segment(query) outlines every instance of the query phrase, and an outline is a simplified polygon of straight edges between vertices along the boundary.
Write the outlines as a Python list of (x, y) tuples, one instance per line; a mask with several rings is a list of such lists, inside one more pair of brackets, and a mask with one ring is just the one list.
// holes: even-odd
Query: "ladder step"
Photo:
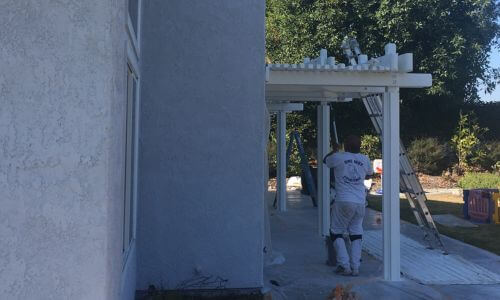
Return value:
[(410, 172), (405, 172), (405, 170), (400, 170), (400, 175), (404, 175), (409, 177), (412, 176), (410, 177), (415, 177), (416, 179), (416, 176), (415, 171), (414, 173), (412, 169)]

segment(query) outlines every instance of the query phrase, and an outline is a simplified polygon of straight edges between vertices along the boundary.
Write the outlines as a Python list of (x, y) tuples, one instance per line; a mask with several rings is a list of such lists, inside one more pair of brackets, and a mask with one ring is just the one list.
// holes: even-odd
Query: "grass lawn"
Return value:
[[(476, 228), (450, 227), (435, 223), (437, 226), (440, 233), (474, 246), (487, 250), (500, 256), (500, 224), (477, 224), (480, 226)], [(463, 217), (462, 210), (463, 203), (456, 203), (431, 200), (434, 196), (430, 195), (427, 205), (432, 215), (447, 214), (455, 215), (459, 217)], [(412, 223), (417, 224), (416, 220), (406, 199), (400, 199), (400, 213), (401, 219)], [(369, 195), (368, 199), (369, 207), (380, 212), (382, 208), (382, 196)]]

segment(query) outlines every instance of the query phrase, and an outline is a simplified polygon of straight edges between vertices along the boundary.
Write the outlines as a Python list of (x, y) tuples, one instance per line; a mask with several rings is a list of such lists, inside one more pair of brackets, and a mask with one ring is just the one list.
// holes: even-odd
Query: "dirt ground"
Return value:
[[(458, 187), (457, 185), (459, 178), (455, 176), (435, 176), (420, 174), (418, 176), (420, 182), (424, 189), (449, 189)], [(373, 179), (375, 184), (373, 188), (375, 190), (381, 189), (381, 178), (378, 176)]]
[[(457, 183), (459, 178), (455, 177), (447, 176), (431, 176), (422, 174), (418, 176), (419, 180), (422, 185), (424, 189), (448, 189), (457, 188)], [(458, 201), (457, 199), (461, 200), (460, 196), (456, 195), (448, 195), (450, 196), (443, 195), (439, 195), (435, 200), (442, 201), (449, 201), (453, 202)], [(381, 189), (381, 180), (380, 176), (376, 175), (373, 179), (373, 183), (372, 190), (375, 191)], [(276, 178), (270, 178), (268, 186), (271, 190), (276, 190)], [(295, 189), (300, 188), (300, 183), (299, 185), (295, 184), (290, 185), (290, 182), (287, 181), (288, 189)]]
[(428, 200), (437, 201), (439, 201), (451, 203), (463, 203), (463, 197), (459, 195), (458, 195), (446, 193), (442, 194), (427, 194), (427, 196)]

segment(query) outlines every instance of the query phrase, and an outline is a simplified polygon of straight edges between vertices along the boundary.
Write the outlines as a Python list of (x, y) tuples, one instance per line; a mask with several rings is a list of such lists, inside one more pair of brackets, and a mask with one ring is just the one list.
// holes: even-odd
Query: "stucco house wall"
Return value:
[(141, 70), (142, 78), (141, 95), (140, 168), (137, 238), (138, 289), (147, 289), (149, 284), (176, 289), (182, 281), (191, 279), (198, 275), (218, 277), (228, 280), (224, 287), (251, 288), (262, 286), (263, 274), (264, 203), (263, 196), (265, 139), (263, 139), (266, 119), (264, 93), (265, 74), (264, 65), (264, 30), (265, 2), (249, 0), (196, 1), (192, 0), (174, 0), (170, 1), (148, 0), (143, 3)]
[(123, 191), (126, 58), (125, 60), (125, 1), (103, 0), (69, 1), (43, 1), (7, 0), (0, 3), (0, 125), (0, 299), (117, 299), (123, 262), (121, 244), (123, 216)]

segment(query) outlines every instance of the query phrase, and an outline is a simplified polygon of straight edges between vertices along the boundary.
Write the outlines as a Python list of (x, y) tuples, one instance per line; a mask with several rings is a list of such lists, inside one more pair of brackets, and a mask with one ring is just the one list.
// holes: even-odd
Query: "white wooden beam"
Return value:
[(277, 192), (277, 198), (279, 211), (285, 212), (286, 210), (287, 199), (286, 194), (286, 112), (282, 111), (277, 113)]
[(342, 99), (349, 98), (360, 98), (367, 94), (380, 94), (385, 91), (385, 87), (368, 87), (336, 86), (304, 86), (282, 85), (266, 85), (266, 101), (306, 101), (329, 102), (346, 102)]
[(297, 111), (302, 111), (303, 109), (303, 103), (286, 103), (272, 102), (268, 102), (267, 105), (268, 110), (272, 113), (274, 112), (278, 112), (282, 111), (286, 112)]
[(399, 183), (400, 177), (399, 173), (400, 169), (399, 160), (400, 148), (399, 125), (399, 88), (388, 88), (383, 98), (383, 137), (382, 142), (383, 170), (384, 174), (383, 183), (383, 247), (384, 279), (391, 281), (400, 281), (400, 216)]
[(310, 85), (303, 85), (281, 84), (266, 84), (266, 91), (275, 92), (284, 92), (315, 93), (319, 93), (319, 96), (328, 96), (337, 94), (342, 93), (381, 93), (385, 92), (385, 87), (358, 86), (332, 86)]
[(302, 85), (313, 86), (335, 86), (358, 87), (391, 87), (414, 88), (430, 87), (432, 84), (432, 76), (428, 74), (400, 73), (392, 72), (384, 72), (380, 73), (372, 72), (309, 72), (305, 71), (301, 72), (277, 71), (271, 70), (266, 88), (271, 85), (285, 85), (298, 86)]
[(317, 188), (318, 202), (319, 232), (320, 236), (325, 236), (329, 235), (330, 221), (330, 171), (322, 161), (323, 159), (329, 151), (330, 147), (330, 129), (329, 125), (330, 121), (330, 106), (323, 102), (317, 108), (317, 152), (318, 166), (317, 173), (318, 171), (317, 178), (318, 186)]

